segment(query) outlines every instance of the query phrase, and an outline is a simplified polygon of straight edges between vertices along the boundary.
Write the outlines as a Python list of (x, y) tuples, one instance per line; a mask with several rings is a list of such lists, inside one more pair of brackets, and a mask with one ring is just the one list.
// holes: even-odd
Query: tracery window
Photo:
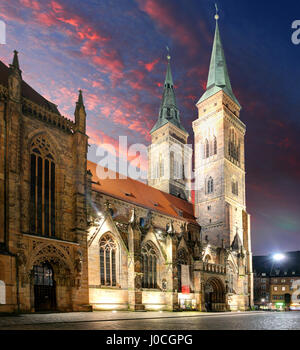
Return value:
[(39, 136), (31, 143), (31, 151), (30, 160), (31, 164), (30, 187), (30, 229), (31, 233), (47, 236), (55, 236), (56, 232), (55, 227), (55, 212), (56, 208), (55, 204), (56, 198), (56, 167), (53, 152), (50, 145), (45, 137)]
[(116, 265), (117, 247), (115, 242), (112, 237), (108, 233), (101, 238), (100, 243), (100, 284), (106, 286), (116, 286)]
[(213, 193), (214, 189), (214, 185), (212, 177), (209, 177), (208, 181), (207, 179), (206, 193), (209, 194)]
[(182, 248), (178, 251), (177, 256), (177, 269), (178, 287), (178, 292), (181, 292), (182, 290), (182, 265), (188, 265), (188, 257), (187, 253), (185, 249)]
[(157, 255), (155, 250), (152, 244), (150, 243), (146, 243), (142, 248), (142, 262), (143, 280), (142, 287), (145, 288), (157, 288)]
[(228, 152), (230, 158), (235, 161), (238, 162), (240, 161), (240, 140), (238, 140), (237, 135), (234, 129), (232, 127), (229, 132)]

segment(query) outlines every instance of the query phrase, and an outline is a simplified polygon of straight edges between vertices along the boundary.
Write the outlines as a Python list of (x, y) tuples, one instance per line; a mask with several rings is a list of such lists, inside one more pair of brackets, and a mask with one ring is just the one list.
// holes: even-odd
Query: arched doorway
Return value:
[(225, 289), (223, 284), (222, 281), (217, 278), (210, 278), (206, 283), (204, 288), (205, 300), (205, 307), (207, 311), (207, 312), (218, 311), (225, 311), (226, 309), (225, 294)]
[(56, 284), (54, 279), (54, 275), (52, 266), (48, 262), (40, 265), (34, 265), (33, 268), (34, 293), (34, 305), (35, 311), (52, 311), (56, 310)]

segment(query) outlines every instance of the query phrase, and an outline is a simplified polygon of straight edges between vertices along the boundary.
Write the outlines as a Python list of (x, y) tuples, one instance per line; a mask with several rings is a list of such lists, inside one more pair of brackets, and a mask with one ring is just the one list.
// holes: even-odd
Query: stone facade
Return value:
[[(86, 309), (88, 304), (87, 260), (86, 233), (86, 206), (85, 202), (87, 137), (85, 133), (85, 116), (84, 107), (77, 105), (76, 112), (76, 124), (60, 115), (55, 106), (34, 91), (23, 81), (16, 53), (13, 62), (9, 69), (1, 62), (1, 90), (0, 113), (0, 147), (1, 151), (0, 164), (1, 197), (0, 206), (0, 215), (1, 219), (0, 236), (1, 251), (0, 255), (1, 279), (6, 287), (6, 302), (0, 304), (0, 312), (19, 311), (35, 311), (37, 307), (37, 288), (39, 290), (41, 302), (47, 303), (48, 294), (34, 284), (36, 279), (34, 267), (48, 264), (55, 277), (53, 298), (57, 309), (67, 311)], [(41, 225), (34, 233), (31, 226), (33, 212), (32, 181), (37, 182), (41, 180), (40, 193), (35, 196), (40, 196), (42, 212), (38, 214)], [(53, 177), (49, 181), (49, 167), (41, 168), (41, 174), (32, 176), (32, 153), (37, 154), (38, 164), (42, 164), (47, 158), (47, 165), (53, 162)], [(49, 201), (49, 186), (45, 185), (51, 180), (55, 195), (51, 206), (53, 225), (50, 232), (43, 234), (49, 225), (49, 218), (44, 211)]]
[(193, 124), (195, 140), (196, 205), (191, 202), (189, 178), (191, 171), (191, 150), (186, 150), (188, 135), (181, 123), (176, 103), (169, 56), (163, 97), (158, 120), (151, 132), (152, 142), (149, 148), (149, 172), (148, 185), (129, 178), (121, 179), (119, 173), (112, 179), (103, 179), (96, 164), (87, 161), (86, 115), (81, 90), (75, 107), (75, 122), (65, 119), (53, 104), (42, 97), (23, 81), (16, 51), (10, 68), (0, 63), (0, 312), (52, 310), (68, 311), (116, 309), (131, 310), (165, 310), (194, 309), (205, 311), (245, 310), (252, 306), (252, 263), (250, 233), (250, 218), (246, 211), (244, 142), (245, 126), (239, 119), (240, 106), (234, 97), (227, 75), (224, 84), (211, 83), (198, 104), (198, 118)]

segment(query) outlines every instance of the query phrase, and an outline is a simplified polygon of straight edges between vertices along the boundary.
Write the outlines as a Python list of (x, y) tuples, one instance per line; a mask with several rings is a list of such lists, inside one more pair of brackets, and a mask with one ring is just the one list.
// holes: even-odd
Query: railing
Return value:
[(49, 110), (34, 103), (27, 99), (23, 98), (22, 101), (22, 113), (25, 115), (29, 115), (37, 118), (45, 122), (55, 126), (67, 132), (69, 132), (73, 133), (74, 128), (75, 124), (73, 121), (61, 115), (54, 113), (49, 109)]
[(222, 274), (226, 274), (226, 267), (222, 265), (218, 264), (209, 263), (205, 262), (203, 262), (203, 271), (213, 273)]

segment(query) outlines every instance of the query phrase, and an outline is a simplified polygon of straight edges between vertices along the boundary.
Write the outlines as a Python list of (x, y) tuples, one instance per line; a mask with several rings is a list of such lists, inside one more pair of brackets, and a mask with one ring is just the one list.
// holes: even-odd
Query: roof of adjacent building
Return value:
[(264, 256), (253, 256), (253, 269), (254, 273), (260, 275), (264, 273), (268, 276), (276, 277), (276, 276), (280, 277), (284, 277), (300, 276), (300, 251), (296, 251), (292, 252), (288, 252), (284, 253), (285, 258), (280, 261), (274, 261), (272, 255)]
[(108, 179), (100, 179), (97, 175), (97, 167), (98, 165), (88, 160), (87, 165), (87, 169), (91, 171), (92, 175), (92, 189), (96, 191), (133, 204), (170, 216), (180, 219), (184, 219), (189, 222), (198, 225), (195, 217), (194, 216), (194, 208), (193, 204), (189, 202), (149, 186), (144, 183), (128, 177), (126, 178), (120, 174), (99, 166), (98, 173), (99, 176), (99, 171), (106, 171), (110, 178)]
[[(49, 101), (36, 91), (29, 85), (23, 80), (22, 79), (22, 84), (21, 88), (23, 97), (52, 112), (60, 115), (60, 111), (59, 113), (57, 106), (53, 103)], [(0, 62), (0, 84), (6, 87), (7, 89), (8, 85), (8, 78), (10, 74), (10, 68), (4, 64), (1, 60)], [(16, 58), (14, 56), (14, 61), (12, 62), (15, 62)]]
[(231, 85), (224, 53), (219, 30), (218, 21), (216, 21), (216, 26), (213, 46), (210, 64), (208, 77), (206, 90), (198, 102), (199, 103), (207, 99), (222, 90), (230, 97), (231, 97), (236, 104), (241, 107), (238, 101), (233, 92)]

